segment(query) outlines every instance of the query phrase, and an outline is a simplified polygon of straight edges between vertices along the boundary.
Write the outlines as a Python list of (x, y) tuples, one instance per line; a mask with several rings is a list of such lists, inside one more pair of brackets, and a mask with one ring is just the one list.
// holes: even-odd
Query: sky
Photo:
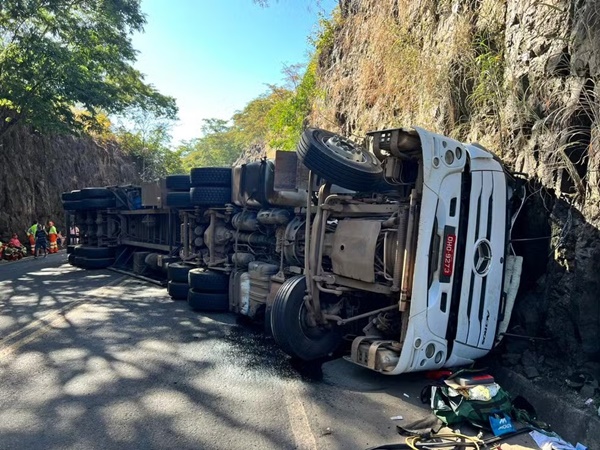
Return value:
[(262, 7), (250, 0), (142, 0), (142, 9), (148, 18), (144, 33), (133, 35), (133, 46), (140, 52), (135, 67), (145, 75), (145, 81), (153, 85), (163, 94), (175, 97), (179, 108), (179, 121), (172, 130), (172, 144), (176, 145), (181, 141), (199, 137), (202, 120), (208, 118), (230, 119), (236, 110), (242, 110), (247, 103), (267, 90), (266, 84), (283, 84), (282, 67), (286, 65), (306, 62), (311, 48), (308, 38), (318, 27), (319, 10), (328, 18), (337, 2), (333, 0), (271, 0), (269, 7)]

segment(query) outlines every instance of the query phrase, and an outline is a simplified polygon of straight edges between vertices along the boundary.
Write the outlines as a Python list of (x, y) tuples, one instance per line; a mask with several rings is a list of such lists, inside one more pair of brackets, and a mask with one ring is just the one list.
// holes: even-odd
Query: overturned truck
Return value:
[(262, 324), (285, 353), (309, 361), (326, 357), (347, 345), (347, 360), (387, 375), (468, 364), (488, 353), (506, 330), (519, 283), (522, 259), (514, 254), (510, 241), (511, 227), (524, 200), (524, 179), (509, 172), (493, 154), (477, 144), (463, 143), (419, 128), (379, 130), (367, 134), (365, 147), (322, 129), (306, 129), (295, 152), (278, 152), (274, 161), (265, 159), (231, 168), (196, 168), (189, 175), (174, 175), (153, 184), (83, 189), (62, 194), (70, 230), (69, 262), (85, 269), (109, 268), (165, 284), (174, 299), (184, 299), (197, 311), (230, 311)]

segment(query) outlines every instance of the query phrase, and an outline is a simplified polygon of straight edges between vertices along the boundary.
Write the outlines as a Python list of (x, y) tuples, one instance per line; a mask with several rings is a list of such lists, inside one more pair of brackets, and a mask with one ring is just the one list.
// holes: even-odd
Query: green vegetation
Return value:
[[(131, 43), (131, 34), (142, 30), (145, 23), (139, 0), (1, 0), (0, 6), (0, 137), (16, 123), (26, 123), (41, 131), (74, 131), (86, 128), (100, 113), (119, 114), (134, 106), (160, 117), (175, 118), (177, 111), (174, 99), (162, 95), (143, 81), (143, 75), (133, 68), (136, 54)], [(76, 115), (74, 107), (85, 113)], [(78, 119), (86, 119), (87, 124)]]
[(474, 50), (475, 54), (474, 63), (475, 78), (474, 83), (474, 88), (470, 98), (474, 108), (485, 108), (491, 106), (495, 106), (500, 99), (503, 98), (502, 85), (504, 67), (503, 63), (504, 59), (501, 51), (490, 36), (485, 33), (479, 33), (474, 38)]
[(213, 118), (204, 120), (201, 129), (203, 136), (184, 143), (178, 148), (178, 152), (182, 159), (182, 163), (185, 170), (190, 171), (188, 170), (195, 167), (218, 166), (229, 166), (235, 161), (241, 152), (240, 146), (236, 140), (236, 135), (231, 126), (228, 126), (227, 121)]
[(321, 95), (317, 87), (317, 68), (320, 55), (333, 46), (333, 32), (340, 15), (336, 15), (331, 21), (320, 19), (320, 29), (315, 38), (310, 41), (314, 49), (309, 62), (306, 66), (299, 64), (284, 67), (285, 83), (281, 85), (269, 85), (267, 91), (247, 104), (241, 111), (236, 112), (230, 120), (211, 119), (205, 120), (201, 128), (202, 137), (184, 143), (178, 148), (184, 168), (188, 170), (193, 167), (231, 165), (245, 150), (256, 149), (263, 154), (270, 150), (295, 150), (296, 146), (317, 98)]
[(140, 108), (135, 108), (127, 111), (126, 117), (117, 125), (112, 127), (108, 135), (108, 139), (114, 139), (125, 153), (132, 157), (136, 163), (139, 175), (142, 181), (153, 181), (171, 174), (184, 172), (180, 156), (180, 152), (172, 151), (169, 146), (171, 138), (169, 132), (172, 124), (170, 120), (157, 118)]

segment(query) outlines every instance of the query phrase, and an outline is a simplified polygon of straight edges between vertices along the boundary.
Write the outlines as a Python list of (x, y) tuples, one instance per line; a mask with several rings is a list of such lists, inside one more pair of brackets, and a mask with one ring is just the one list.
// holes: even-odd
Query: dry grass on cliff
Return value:
[(484, 0), (481, 7), (486, 13), (477, 15), (472, 11), (453, 11), (451, 2), (429, 0), (422, 2), (403, 0), (365, 0), (360, 3), (360, 11), (347, 17), (334, 38), (334, 47), (329, 61), (322, 65), (320, 89), (326, 94), (319, 101), (311, 119), (313, 123), (336, 129), (345, 134), (361, 135), (370, 129), (377, 128), (416, 125), (464, 139), (471, 129), (472, 109), (487, 111), (476, 120), (498, 128), (500, 121), (494, 107), (501, 94), (501, 58), (496, 48), (484, 50), (489, 41), (477, 35), (477, 27), (484, 27), (492, 34), (497, 32), (504, 2), (500, 0)]

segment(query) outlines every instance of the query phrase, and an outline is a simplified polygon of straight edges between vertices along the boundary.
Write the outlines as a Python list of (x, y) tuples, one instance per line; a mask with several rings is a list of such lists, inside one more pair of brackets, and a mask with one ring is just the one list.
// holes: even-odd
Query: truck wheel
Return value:
[(327, 356), (337, 349), (342, 341), (341, 334), (337, 328), (327, 328), (319, 326), (309, 326), (307, 319), (308, 313), (304, 304), (304, 298), (306, 291), (306, 276), (300, 275), (289, 279), (284, 282), (276, 294), (271, 311), (271, 329), (275, 340), (284, 352), (293, 357), (305, 360), (312, 360)]
[(78, 256), (75, 256), (75, 265), (81, 268), (88, 270), (104, 269), (110, 266), (114, 263), (114, 258), (90, 258)]
[(97, 258), (110, 258), (114, 257), (115, 253), (115, 248), (103, 247), (94, 247), (90, 246), (78, 245), (79, 246), (74, 246), (73, 251), (76, 256), (78, 256), (96, 259)]
[(188, 294), (189, 286), (185, 283), (170, 281), (168, 283), (167, 290), (172, 299), (177, 300), (187, 300)]
[(188, 272), (194, 267), (189, 265), (181, 263), (170, 263), (167, 267), (168, 280), (171, 281), (188, 284)]
[(168, 190), (177, 191), (189, 191), (190, 187), (190, 176), (185, 174), (178, 174), (174, 175), (170, 175), (166, 177), (165, 183)]
[(115, 197), (108, 197), (104, 198), (85, 198), (79, 201), (71, 202), (64, 202), (64, 208), (67, 209), (67, 203), (79, 203), (79, 208), (74, 208), (72, 209), (89, 210), (112, 208), (116, 207), (116, 202)]
[(167, 192), (166, 199), (166, 205), (172, 207), (186, 208), (190, 208), (192, 205), (190, 201), (190, 193), (186, 191), (187, 192), (177, 192), (173, 191), (171, 192)]
[(76, 201), (81, 199), (81, 191), (77, 190), (76, 190), (69, 192), (65, 192), (61, 194), (61, 199), (63, 202), (70, 201)]
[(226, 274), (221, 272), (202, 269), (191, 269), (188, 274), (188, 283), (191, 289), (193, 289), (199, 292), (216, 292), (221, 293), (228, 292), (229, 284), (229, 278)]
[(95, 199), (114, 198), (115, 194), (111, 191), (105, 188), (87, 187), (89, 188), (84, 188), (80, 190), (80, 199)]
[(231, 187), (207, 187), (194, 187), (190, 189), (191, 204), (197, 206), (222, 206), (227, 203), (232, 203), (232, 194)]
[(192, 289), (190, 289), (188, 293), (188, 303), (193, 311), (228, 311), (229, 307), (229, 301), (227, 293), (210, 293), (198, 292)]
[(82, 205), (81, 207), (82, 202), (79, 200), (74, 200), (70, 201), (63, 201), (63, 209), (67, 211), (71, 211), (82, 210)]
[(375, 156), (344, 137), (321, 129), (310, 129), (305, 130), (297, 146), (297, 154), (306, 167), (330, 182), (339, 186), (356, 191), (370, 191), (382, 180), (383, 170), (380, 162)]
[(66, 249), (67, 254), (72, 254), (76, 253), (77, 247), (80, 245), (67, 245), (67, 251)]
[(190, 177), (191, 186), (206, 186), (231, 187), (232, 173), (232, 168), (208, 167), (206, 168), (195, 168), (191, 170)]

